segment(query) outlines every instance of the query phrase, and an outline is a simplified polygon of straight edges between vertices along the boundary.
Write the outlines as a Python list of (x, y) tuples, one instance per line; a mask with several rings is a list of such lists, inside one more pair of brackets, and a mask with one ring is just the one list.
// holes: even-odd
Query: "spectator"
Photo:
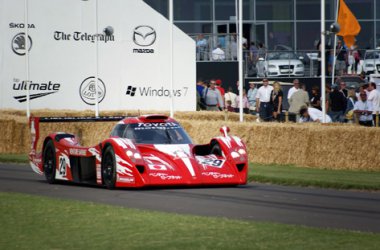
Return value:
[(273, 107), (270, 102), (271, 92), (274, 88), (271, 86), (269, 86), (269, 82), (268, 79), (264, 78), (263, 81), (263, 86), (261, 86), (258, 90), (256, 98), (256, 112), (259, 113), (260, 119), (264, 121), (271, 121), (272, 117)]
[[(300, 112), (299, 110), (300, 116), (299, 122), (301, 123), (308, 122), (322, 122), (323, 120), (323, 112), (318, 109), (311, 107), (301, 107)], [(331, 119), (326, 113), (326, 123), (331, 123)]]
[(221, 61), (225, 60), (225, 53), (222, 49), (220, 44), (219, 44), (216, 49), (213, 50), (211, 54), (211, 57), (213, 61)]
[(226, 102), (225, 106), (227, 111), (231, 112), (235, 112), (235, 108), (231, 106), (233, 105), (232, 104), (231, 100), (226, 100)]
[(257, 90), (256, 86), (254, 82), (250, 82), (249, 84), (249, 88), (247, 96), (249, 102), (249, 106), (250, 110), (256, 110), (256, 100)]
[(326, 113), (330, 114), (331, 110), (330, 105), (331, 101), (330, 99), (331, 87), (330, 85), (326, 85), (325, 92), (325, 99), (326, 97), (325, 103)]
[[(368, 101), (372, 103), (373, 111), (373, 118), (374, 122), (376, 123), (376, 112), (379, 112), (380, 114), (380, 94), (377, 90), (376, 88), (376, 84), (374, 82), (370, 82), (368, 88), (369, 93), (368, 97)], [(380, 126), (380, 124), (376, 124), (378, 125), (376, 126)]]
[(344, 95), (339, 89), (338, 85), (334, 84), (333, 86), (333, 90), (330, 94), (330, 102), (329, 106), (331, 110), (329, 114), (332, 119), (333, 122), (342, 122), (344, 121), (344, 117), (343, 115), (346, 109), (347, 101), (347, 100)]
[(353, 63), (352, 68), (351, 70), (353, 74), (357, 74), (358, 65), (360, 64), (361, 56), (361, 54), (359, 50), (358, 51), (358, 47), (357, 45), (353, 45), (352, 56), (353, 54), (354, 61), (354, 65)]
[(304, 106), (308, 106), (309, 104), (309, 97), (308, 92), (307, 92), (302, 88), (302, 84), (298, 84), (300, 88), (295, 92), (291, 96), (289, 100), (289, 120), (295, 122), (297, 121), (297, 115), (299, 115), (299, 110)]
[(250, 60), (253, 65), (255, 65), (258, 59), (258, 50), (255, 44), (255, 42), (251, 42), (250, 49)]
[(353, 112), (354, 106), (357, 100), (356, 94), (354, 88), (350, 88), (348, 91), (348, 95), (346, 108), (345, 113), (345, 118), (346, 122), (351, 123), (353, 122), (354, 117)]
[[(249, 114), (249, 102), (247, 96), (246, 91), (247, 90), (243, 89), (243, 100), (242, 104), (243, 110), (244, 113)], [(235, 111), (238, 112), (240, 111), (240, 96), (237, 96), (236, 99), (236, 106)]]
[(290, 97), (296, 92), (300, 89), (300, 84), (298, 79), (294, 79), (293, 82), (293, 87), (289, 89), (287, 97), (289, 103), (289, 101)]
[(231, 86), (229, 86), (228, 89), (227, 93), (225, 93), (224, 97), (226, 105), (227, 108), (227, 102), (228, 102), (232, 103), (230, 105), (233, 110), (237, 107), (236, 100), (237, 95), (234, 93)]
[(196, 88), (198, 93), (199, 93), (200, 96), (202, 96), (203, 89), (205, 88), (204, 86), (205, 84), (203, 80), (201, 79), (203, 78), (199, 78), (196, 84)]
[(197, 37), (196, 41), (196, 45), (197, 59), (202, 61), (203, 60), (207, 60), (207, 56), (206, 58), (207, 52), (206, 54), (208, 43), (207, 45), (207, 41), (204, 37), (203, 34), (199, 34)]
[(214, 82), (216, 83), (216, 87), (220, 92), (222, 96), (223, 98), (225, 94), (225, 90), (222, 86), (222, 81), (219, 79), (218, 79)]
[(354, 112), (358, 117), (359, 115), (359, 124), (363, 126), (368, 126), (368, 127), (372, 126), (373, 118), (372, 114), (373, 110), (372, 103), (368, 101), (367, 100), (367, 94), (363, 92), (361, 93), (360, 94), (360, 100), (357, 101), (354, 106)]
[(200, 97), (202, 97), (203, 89), (205, 88), (204, 85), (205, 84), (201, 78), (199, 78), (196, 84), (196, 96), (197, 104), (196, 109), (197, 111), (201, 110), (205, 110), (206, 108), (206, 104), (205, 106), (204, 99)]
[(339, 83), (340, 89), (340, 93), (341, 91), (346, 98), (347, 98), (348, 94), (348, 90), (346, 88), (346, 83), (344, 81), (340, 80)]
[(321, 97), (319, 93), (319, 87), (317, 86), (313, 86), (312, 89), (312, 96), (310, 100), (310, 102), (311, 106), (317, 109), (322, 110), (321, 105)]
[(258, 77), (265, 77), (265, 66), (266, 50), (263, 43), (260, 42), (258, 45), (258, 60), (256, 64), (257, 74)]
[(258, 60), (258, 50), (254, 42), (251, 42), (251, 44), (249, 50), (249, 58), (247, 68), (247, 72), (248, 76), (252, 76), (257, 75), (257, 69), (256, 65)]
[(220, 108), (223, 109), (224, 105), (222, 97), (218, 89), (216, 89), (216, 84), (215, 80), (211, 80), (210, 83), (210, 87), (204, 89), (202, 95), (204, 99), (207, 106), (207, 110), (210, 111), (220, 111), (219, 107)]
[(273, 119), (279, 121), (280, 121), (280, 117), (282, 109), (283, 91), (282, 91), (280, 83), (276, 81), (273, 85), (273, 89), (271, 93), (271, 97), (270, 101), (272, 106), (273, 106)]
[(348, 56), (347, 55), (347, 51), (344, 46), (343, 47), (342, 41), (338, 40), (337, 46), (336, 49), (336, 67), (337, 75), (341, 75), (340, 76), (346, 73), (347, 63)]

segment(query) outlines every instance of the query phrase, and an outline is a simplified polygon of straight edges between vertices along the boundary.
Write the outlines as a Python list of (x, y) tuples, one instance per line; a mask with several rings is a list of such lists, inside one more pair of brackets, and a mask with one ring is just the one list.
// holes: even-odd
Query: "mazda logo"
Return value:
[(156, 32), (152, 27), (145, 25), (140, 25), (135, 28), (133, 34), (133, 39), (134, 43), (140, 46), (149, 46), (153, 44), (155, 42), (156, 38)]

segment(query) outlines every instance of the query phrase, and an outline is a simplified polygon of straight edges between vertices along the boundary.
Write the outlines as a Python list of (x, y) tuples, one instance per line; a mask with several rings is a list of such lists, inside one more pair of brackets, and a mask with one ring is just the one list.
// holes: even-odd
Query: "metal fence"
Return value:
[[(276, 45), (274, 50), (266, 50), (265, 47), (260, 48), (256, 43), (255, 48), (249, 47), (246, 40), (243, 40), (243, 44), (244, 77), (290, 77), (294, 76), (299, 77), (315, 77), (320, 75), (320, 54), (318, 50), (295, 50), (285, 45)], [(238, 61), (237, 51), (236, 34), (189, 34), (196, 42), (196, 58), (197, 62), (215, 62)], [(360, 51), (361, 59), (355, 71), (353, 64), (349, 64), (349, 55), (352, 56), (352, 51), (347, 50), (347, 54), (346, 67), (344, 72), (349, 74), (356, 73), (358, 74), (363, 71), (366, 71), (364, 58), (366, 54), (365, 51)], [(332, 71), (333, 57), (334, 53), (332, 49), (326, 51), (326, 75), (332, 75)], [(335, 75), (339, 75), (343, 72), (336, 71)], [(380, 58), (379, 60), (379, 72), (380, 70)], [(373, 58), (379, 58), (374, 55)]]

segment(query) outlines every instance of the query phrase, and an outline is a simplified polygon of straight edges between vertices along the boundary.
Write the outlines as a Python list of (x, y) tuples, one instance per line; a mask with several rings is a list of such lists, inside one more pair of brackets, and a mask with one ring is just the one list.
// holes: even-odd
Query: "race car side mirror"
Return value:
[(230, 132), (230, 128), (228, 126), (224, 126), (220, 128), (220, 131), (222, 134), (223, 135), (226, 137), (228, 137), (228, 133)]

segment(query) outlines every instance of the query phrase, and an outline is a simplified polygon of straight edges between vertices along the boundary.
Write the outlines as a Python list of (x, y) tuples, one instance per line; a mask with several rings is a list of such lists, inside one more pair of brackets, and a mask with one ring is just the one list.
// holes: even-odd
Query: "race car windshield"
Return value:
[(125, 124), (119, 124), (112, 130), (111, 136), (116, 136), (130, 139), (138, 144), (190, 144), (192, 143), (190, 138), (180, 125), (178, 123), (170, 122), (165, 123), (147, 123)]

